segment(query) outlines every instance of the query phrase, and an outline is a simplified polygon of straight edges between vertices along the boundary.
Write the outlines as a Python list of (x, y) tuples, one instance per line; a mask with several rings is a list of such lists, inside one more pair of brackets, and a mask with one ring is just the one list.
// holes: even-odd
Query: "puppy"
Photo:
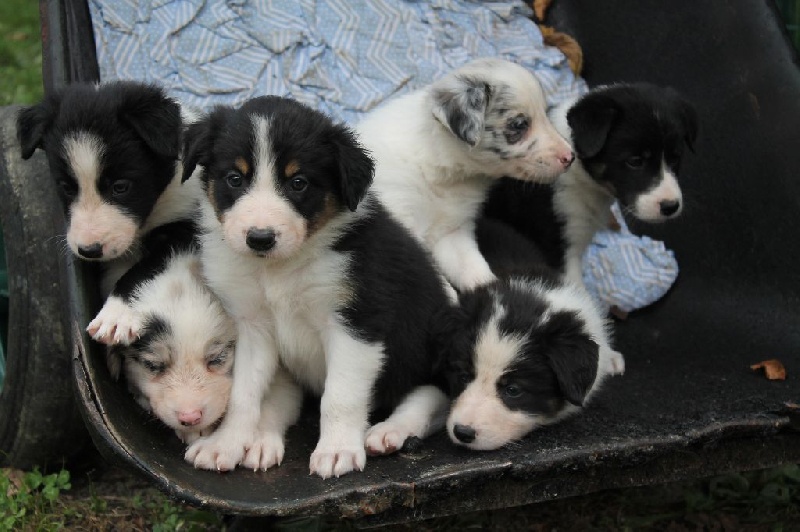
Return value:
[(38, 147), (46, 152), (51, 173), (60, 193), (67, 219), (66, 245), (81, 260), (106, 262), (102, 292), (107, 295), (118, 277), (138, 259), (138, 245), (143, 235), (153, 228), (171, 221), (188, 218), (195, 207), (200, 194), (200, 185), (181, 186), (180, 176), (182, 172), (179, 160), (183, 123), (192, 119), (192, 111), (184, 110), (159, 87), (136, 82), (119, 81), (102, 84), (76, 84), (44, 99), (40, 104), (20, 110), (17, 120), (17, 131), (23, 159), (29, 159)]
[(553, 188), (520, 183), (512, 179), (504, 179), (491, 191), (485, 207), (485, 215), (509, 223), (534, 240), (545, 254), (548, 264), (564, 272), (571, 282), (582, 283), (581, 257), (597, 231), (607, 227), (610, 219), (610, 206), (616, 198), (624, 211), (643, 221), (660, 222), (677, 217), (683, 209), (683, 200), (677, 177), (685, 146), (692, 150), (697, 132), (697, 119), (694, 107), (673, 90), (646, 84), (621, 84), (598, 88), (575, 100), (567, 102), (551, 111), (550, 117), (558, 131), (574, 145), (578, 160), (558, 178)]
[(491, 185), (502, 175), (533, 182), (550, 183), (572, 163), (574, 157), (571, 147), (555, 130), (547, 118), (543, 92), (536, 78), (523, 67), (501, 59), (478, 59), (456, 70), (425, 88), (391, 101), (369, 114), (356, 128), (361, 139), (376, 159), (375, 189), (395, 217), (411, 230), (432, 252), (439, 267), (457, 289), (468, 289), (495, 280), (491, 270), (478, 251), (474, 235), (475, 221)]
[(370, 412), (398, 410), (369, 433), (371, 452), (389, 452), (409, 436), (424, 437), (435, 428), (432, 413), (446, 411), (447, 397), (435, 385), (435, 357), (428, 340), (433, 316), (450, 303), (442, 277), (427, 252), (403, 226), (388, 215), (381, 203), (367, 191), (373, 176), (373, 162), (350, 131), (296, 101), (275, 97), (253, 98), (238, 110), (221, 106), (187, 130), (184, 178), (199, 164), (206, 197), (200, 208), (203, 228), (202, 261), (209, 286), (218, 294), (237, 327), (236, 361), (228, 411), (217, 432), (192, 444), (185, 457), (198, 468), (228, 470), (239, 464), (249, 468), (268, 468), (275, 444), (283, 445), (283, 432), (258, 428), (259, 398), (267, 391), (283, 402), (292, 402), (275, 391), (273, 376), (280, 363), (308, 390), (321, 396), (320, 439), (310, 458), (310, 472), (325, 478), (365, 468), (368, 419)]
[(481, 251), (499, 277), (497, 281), (460, 294), (461, 314), (440, 326), (450, 328), (441, 335), (450, 343), (444, 343), (445, 370), (453, 403), (447, 422), (447, 432), (454, 443), (475, 450), (493, 450), (518, 440), (537, 427), (554, 423), (579, 410), (609, 375), (624, 372), (624, 357), (611, 348), (608, 326), (588, 294), (579, 286), (561, 282), (557, 273), (541, 262), (541, 254), (522, 236), (500, 222), (483, 219), (478, 224), (477, 238)]

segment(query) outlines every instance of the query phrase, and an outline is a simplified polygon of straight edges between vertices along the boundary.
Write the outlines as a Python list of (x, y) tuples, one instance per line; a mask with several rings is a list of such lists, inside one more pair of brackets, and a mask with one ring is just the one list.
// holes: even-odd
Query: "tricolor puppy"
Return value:
[(697, 121), (695, 109), (674, 90), (646, 84), (620, 84), (598, 88), (575, 100), (567, 102), (551, 111), (550, 117), (559, 132), (572, 142), (578, 157), (576, 162), (556, 182), (554, 187), (524, 186), (512, 179), (504, 179), (492, 191), (485, 207), (486, 215), (509, 223), (536, 242), (545, 254), (550, 265), (566, 272), (567, 278), (574, 282), (582, 282), (581, 259), (595, 232), (608, 226), (610, 215), (609, 208), (615, 199), (619, 201), (624, 211), (643, 221), (660, 222), (677, 217), (683, 209), (683, 199), (677, 177), (685, 148), (692, 150), (697, 132)]
[[(102, 84), (75, 84), (45, 99), (37, 105), (23, 109), (18, 116), (17, 127), (23, 158), (28, 159), (38, 147), (46, 152), (51, 173), (60, 193), (67, 216), (66, 242), (71, 251), (81, 259), (95, 261), (125, 260), (126, 264), (115, 277), (135, 260), (139, 241), (147, 231), (162, 224), (187, 217), (195, 208), (200, 186), (181, 187), (181, 166), (179, 160), (183, 124), (181, 107), (160, 88), (138, 82), (118, 81)], [(104, 282), (106, 294), (115, 279)], [(185, 111), (186, 121), (191, 113)]]
[(608, 326), (589, 295), (580, 286), (561, 283), (557, 274), (542, 263), (538, 250), (532, 249), (527, 239), (502, 223), (483, 219), (478, 226), (478, 244), (499, 278), (496, 282), (460, 294), (461, 314), (445, 326), (451, 328), (441, 336), (450, 342), (445, 344), (446, 373), (453, 402), (447, 422), (447, 430), (452, 442), (474, 450), (493, 450), (517, 440), (538, 427), (551, 424), (580, 409), (608, 375), (624, 372), (624, 359), (611, 348)]
[(494, 280), (494, 275), (478, 251), (474, 235), (475, 222), (490, 186), (501, 176), (532, 182), (549, 183), (570, 166), (574, 158), (571, 147), (556, 131), (547, 119), (544, 95), (537, 79), (526, 69), (508, 61), (497, 59), (479, 59), (459, 68), (425, 88), (391, 101), (372, 112), (356, 127), (359, 135), (376, 160), (375, 190), (394, 216), (413, 232), (431, 251), (446, 277), (459, 289), (467, 289)]
[(217, 432), (190, 445), (185, 458), (200, 469), (229, 470), (240, 464), (248, 468), (269, 467), (274, 445), (283, 445), (283, 432), (258, 428), (259, 398), (272, 392), (275, 401), (292, 402), (275, 390), (274, 373), (281, 363), (306, 388), (321, 396), (320, 438), (310, 460), (310, 471), (325, 478), (365, 467), (368, 417), (372, 411), (398, 409), (385, 423), (374, 426), (367, 443), (373, 453), (389, 452), (410, 435), (423, 437), (433, 429), (433, 413), (446, 411), (446, 396), (435, 387), (433, 350), (429, 346), (432, 317), (450, 303), (442, 276), (438, 274), (429, 255), (407, 229), (390, 217), (379, 201), (367, 192), (373, 176), (373, 161), (347, 128), (332, 123), (326, 116), (292, 100), (276, 97), (251, 99), (239, 109), (220, 107), (188, 129), (186, 139), (185, 178), (199, 165), (207, 201), (202, 202), (202, 263), (208, 283), (220, 298), (237, 327), (236, 359), (228, 411)]

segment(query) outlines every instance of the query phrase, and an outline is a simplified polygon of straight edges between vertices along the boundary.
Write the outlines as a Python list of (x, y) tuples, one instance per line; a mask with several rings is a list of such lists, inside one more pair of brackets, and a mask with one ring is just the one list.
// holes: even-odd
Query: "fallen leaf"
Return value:
[(772, 380), (786, 380), (786, 370), (782, 363), (777, 359), (769, 359), (750, 366), (752, 370), (764, 369), (767, 379)]

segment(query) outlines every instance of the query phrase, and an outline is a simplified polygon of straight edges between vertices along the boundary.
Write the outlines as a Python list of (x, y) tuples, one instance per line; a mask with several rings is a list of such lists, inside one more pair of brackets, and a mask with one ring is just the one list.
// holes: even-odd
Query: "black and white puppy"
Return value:
[(367, 191), (373, 176), (373, 161), (346, 127), (333, 124), (326, 116), (292, 100), (276, 97), (252, 99), (237, 110), (221, 106), (187, 130), (185, 177), (199, 164), (206, 198), (201, 207), (203, 228), (202, 259), (206, 279), (236, 323), (237, 339), (232, 391), (227, 413), (217, 432), (190, 445), (185, 458), (201, 469), (230, 470), (238, 464), (251, 468), (274, 465), (260, 457), (272, 455), (277, 441), (283, 446), (283, 433), (258, 428), (259, 398), (274, 388), (273, 375), (281, 363), (306, 388), (321, 396), (320, 439), (310, 459), (310, 471), (324, 478), (365, 468), (365, 442), (369, 413), (381, 409), (389, 411), (400, 405), (388, 424), (378, 424), (369, 435), (375, 452), (387, 452), (408, 436), (424, 437), (432, 428), (429, 416), (418, 416), (416, 412), (446, 411), (447, 397), (434, 384), (435, 353), (428, 345), (433, 316), (450, 303), (443, 278), (436, 270), (428, 253), (401, 224), (390, 217), (380, 202)]
[(574, 155), (570, 146), (554, 129), (547, 117), (545, 96), (536, 77), (523, 67), (505, 60), (485, 58), (470, 62), (424, 88), (393, 100), (369, 113), (357, 127), (360, 138), (376, 159), (375, 190), (392, 214), (431, 250), (441, 270), (457, 289), (468, 289), (493, 280), (494, 276), (476, 247), (474, 226), (489, 189), (502, 175), (529, 182), (550, 183), (572, 163)]
[(608, 325), (586, 291), (580, 286), (562, 282), (555, 271), (546, 266), (539, 251), (524, 237), (502, 222), (483, 219), (478, 221), (477, 240), (481, 250), (498, 277), (497, 281), (460, 294), (461, 314), (452, 313), (450, 323), (441, 323), (444, 350), (446, 374), (453, 403), (447, 422), (447, 430), (452, 442), (474, 450), (496, 449), (521, 438), (537, 427), (551, 424), (580, 409), (608, 375), (623, 373), (624, 357), (611, 348)]
[(685, 148), (693, 149), (697, 131), (697, 117), (693, 106), (672, 89), (646, 84), (619, 84), (597, 88), (575, 100), (566, 102), (550, 111), (550, 118), (558, 131), (573, 144), (577, 156), (576, 162), (549, 187), (522, 184), (512, 179), (503, 179), (491, 192), (485, 206), (485, 215), (507, 222), (532, 239), (542, 250), (551, 266), (565, 272), (569, 281), (582, 283), (581, 259), (595, 233), (609, 225), (611, 205), (616, 198), (624, 211), (643, 221), (660, 222), (677, 217), (683, 209), (683, 199), (677, 176)]
[(17, 130), (23, 158), (28, 160), (39, 147), (46, 152), (51, 174), (57, 185), (67, 216), (66, 244), (79, 259), (94, 261), (119, 261), (108, 268), (103, 293), (107, 294), (116, 279), (138, 258), (137, 247), (143, 235), (153, 228), (168, 222), (189, 217), (200, 195), (200, 185), (182, 187), (180, 157), (182, 127), (192, 116), (176, 102), (157, 86), (129, 81), (118, 81), (101, 84), (74, 84), (46, 98), (39, 104), (20, 110), (17, 121)]

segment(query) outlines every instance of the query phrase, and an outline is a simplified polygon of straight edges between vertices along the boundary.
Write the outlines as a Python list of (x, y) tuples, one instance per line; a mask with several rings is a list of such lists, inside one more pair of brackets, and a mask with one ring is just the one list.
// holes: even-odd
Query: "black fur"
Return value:
[(171, 258), (178, 254), (194, 253), (199, 250), (198, 235), (198, 229), (192, 220), (184, 220), (163, 225), (151, 230), (143, 239), (141, 248), (142, 258), (127, 271), (116, 283), (110, 295), (121, 297), (127, 303), (137, 287), (143, 283), (154, 278), (166, 270)]
[[(523, 350), (496, 383), (497, 395), (510, 410), (520, 410), (531, 414), (554, 415), (561, 411), (567, 402), (580, 406), (594, 381), (598, 369), (599, 347), (582, 329), (582, 320), (577, 313), (568, 311), (553, 312), (545, 299), (517, 286), (514, 282), (541, 282), (550, 287), (558, 286), (558, 273), (544, 263), (541, 252), (513, 228), (495, 220), (479, 219), (476, 232), (479, 248), (499, 279), (494, 283), (460, 294), (461, 309), (438, 321), (439, 335), (449, 343), (443, 344), (444, 369), (451, 397), (457, 398), (476, 377), (474, 366), (474, 347), (479, 334), (489, 324), (496, 302), (503, 306), (505, 313), (497, 325), (502, 336), (520, 336), (528, 339)], [(541, 318), (548, 311), (552, 312), (549, 319), (540, 324)]]
[[(51, 173), (58, 186), (66, 212), (77, 194), (77, 182), (63, 155), (64, 139), (81, 132), (93, 134), (101, 140), (105, 148), (101, 158), (102, 171), (96, 184), (98, 191), (105, 201), (117, 206), (141, 226), (149, 215), (157, 199), (174, 176), (181, 140), (181, 119), (179, 105), (157, 87), (136, 82), (119, 81), (100, 85), (76, 84), (44, 99), (40, 104), (20, 110), (17, 120), (17, 132), (23, 158), (28, 159), (38, 147), (46, 152)], [(124, 180), (129, 182), (129, 189), (120, 195), (112, 190), (113, 184)]]
[[(579, 164), (583, 165), (593, 179), (614, 193), (624, 208), (633, 205), (640, 194), (652, 189), (659, 174), (662, 157), (675, 175), (679, 175), (679, 169), (685, 146), (692, 150), (697, 134), (697, 116), (693, 106), (672, 89), (645, 84), (611, 86), (590, 92), (576, 102), (567, 115)], [(560, 220), (553, 209), (553, 191), (551, 187), (531, 184), (504, 178), (491, 191), (484, 207), (486, 216), (506, 222), (533, 240), (541, 250), (550, 266), (558, 269), (562, 269), (566, 245), (563, 236), (564, 220)], [(632, 157), (643, 157), (641, 168), (633, 168), (628, 164)]]

